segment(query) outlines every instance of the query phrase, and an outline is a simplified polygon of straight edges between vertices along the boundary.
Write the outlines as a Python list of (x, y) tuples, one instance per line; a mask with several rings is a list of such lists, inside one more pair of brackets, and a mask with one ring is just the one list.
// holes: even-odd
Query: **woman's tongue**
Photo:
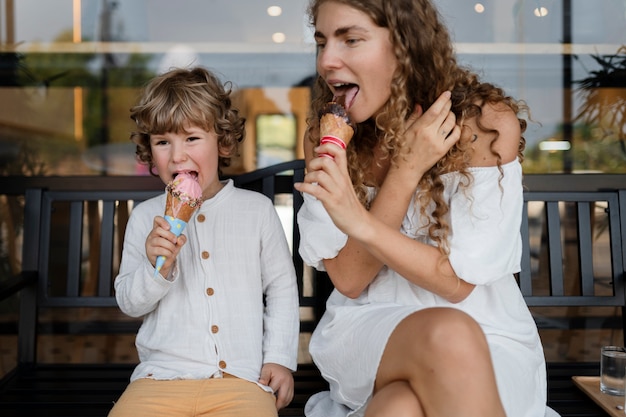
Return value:
[(358, 86), (353, 84), (349, 86), (343, 87), (336, 91), (336, 101), (340, 104), (344, 106), (347, 111), (350, 108), (359, 90)]

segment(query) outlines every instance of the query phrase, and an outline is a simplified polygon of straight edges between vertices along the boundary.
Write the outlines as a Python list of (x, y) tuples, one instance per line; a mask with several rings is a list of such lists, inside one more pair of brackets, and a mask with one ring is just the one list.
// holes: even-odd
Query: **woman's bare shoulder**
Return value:
[(463, 135), (470, 141), (470, 147), (472, 151), (470, 166), (493, 166), (497, 165), (497, 156), (494, 152), (498, 154), (502, 164), (513, 161), (518, 157), (519, 145), (521, 138), (521, 130), (519, 121), (517, 116), (511, 108), (504, 103), (486, 103), (481, 106), (482, 112), (480, 123), (482, 129), (478, 126), (478, 122), (476, 118), (466, 120), (464, 124), (469, 130), (468, 134)]

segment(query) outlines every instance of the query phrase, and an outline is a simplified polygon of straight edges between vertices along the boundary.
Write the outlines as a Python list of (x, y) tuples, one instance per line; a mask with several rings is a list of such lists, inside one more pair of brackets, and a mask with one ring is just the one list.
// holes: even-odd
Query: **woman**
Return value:
[[(300, 251), (307, 263), (327, 272), (336, 288), (327, 301), (327, 310), (311, 340), (310, 353), (330, 385), (330, 392), (316, 394), (306, 406), (308, 417), (361, 416), (482, 416), (534, 417), (554, 413), (546, 405), (545, 361), (537, 329), (513, 276), (519, 269), (521, 251), (520, 226), (523, 200), (521, 163), (525, 141), (522, 135), (527, 123), (517, 117), (523, 106), (457, 64), (448, 33), (430, 0), (312, 0), (309, 11), (318, 48), (317, 79), (305, 146), (308, 174), (298, 188), (306, 197), (298, 218), (302, 239)], [(340, 96), (357, 130), (346, 151), (332, 144), (319, 145), (319, 112), (323, 104)], [(333, 158), (318, 157), (329, 153)]]

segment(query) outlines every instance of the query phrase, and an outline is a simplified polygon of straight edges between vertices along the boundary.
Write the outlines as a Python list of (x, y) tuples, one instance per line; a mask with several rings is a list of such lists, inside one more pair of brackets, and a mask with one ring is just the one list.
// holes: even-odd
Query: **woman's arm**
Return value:
[[(332, 194), (330, 178), (334, 178), (336, 167), (324, 167), (329, 176), (319, 175), (322, 186), (317, 197), (322, 201), (336, 225), (350, 237), (349, 241), (353, 241), (360, 245), (364, 254), (374, 258), (381, 264), (385, 264), (410, 281), (453, 302), (462, 301), (470, 294), (474, 286), (458, 278), (448, 260), (443, 260), (438, 248), (415, 241), (401, 234), (398, 227), (387, 224), (382, 220), (353, 201), (357, 198), (351, 194), (348, 199), (347, 190), (343, 190), (338, 194)], [(499, 136), (492, 148), (500, 154), (503, 164), (516, 158), (521, 133), (518, 120), (513, 112), (494, 105), (486, 105), (483, 110), (482, 126), (498, 130)], [(494, 166), (497, 162), (491, 151), (490, 140), (478, 139), (473, 147), (472, 164), (483, 166)], [(338, 152), (335, 161), (339, 164), (345, 164), (345, 155)], [(475, 132), (479, 131), (475, 121), (466, 121), (466, 125), (473, 128)]]
[[(460, 137), (460, 129), (456, 127), (454, 114), (450, 112), (451, 105), (450, 94), (446, 91), (424, 114), (419, 107), (407, 122), (405, 140), (409, 145), (408, 153), (399, 158), (399, 163), (389, 167), (379, 191), (370, 208), (369, 214), (392, 230), (399, 230), (416, 187), (424, 172), (437, 162)], [(328, 192), (326, 198), (342, 200), (344, 213), (348, 215), (365, 210), (356, 197), (346, 167), (344, 151), (340, 151), (333, 144), (316, 147), (308, 140), (305, 145), (308, 173), (303, 186), (298, 189), (319, 198), (318, 193)], [(384, 263), (372, 254), (363, 243), (355, 239), (348, 233), (348, 241), (335, 258), (325, 260), (324, 265), (335, 287), (347, 297), (357, 297), (369, 284), (380, 270)], [(328, 158), (316, 158), (316, 154), (322, 152), (330, 153), (338, 157), (341, 152), (341, 164)], [(326, 202), (320, 198), (326, 207)]]

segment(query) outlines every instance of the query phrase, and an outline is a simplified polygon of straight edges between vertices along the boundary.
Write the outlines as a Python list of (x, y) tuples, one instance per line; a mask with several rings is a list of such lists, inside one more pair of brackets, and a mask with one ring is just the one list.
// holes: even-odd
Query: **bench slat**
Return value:
[(579, 250), (581, 285), (581, 291), (584, 296), (593, 296), (595, 292), (593, 264), (593, 248), (591, 226), (593, 221), (590, 206), (596, 207), (594, 203), (582, 202), (578, 202), (577, 207), (578, 220), (577, 225), (579, 246)]
[(98, 267), (98, 284), (97, 295), (100, 297), (108, 297), (113, 296), (112, 286), (113, 276), (113, 272), (112, 267), (115, 229), (114, 225), (115, 209), (117, 201), (103, 201), (102, 212), (102, 218), (100, 232), (100, 261)]
[[(64, 293), (69, 297), (79, 297), (79, 292), (81, 271), (83, 230), (84, 204), (82, 201), (72, 201), (70, 204), (70, 212), (67, 263), (67, 287)], [(54, 215), (54, 208), (51, 201), (51, 205), (50, 209)], [(51, 250), (50, 244), (46, 249)]]
[(562, 261), (563, 257), (563, 252), (561, 244), (561, 221), (559, 211), (559, 203), (556, 201), (546, 202), (546, 210), (547, 232), (549, 252), (550, 289), (550, 295), (560, 297), (564, 296), (563, 281), (563, 265)]

